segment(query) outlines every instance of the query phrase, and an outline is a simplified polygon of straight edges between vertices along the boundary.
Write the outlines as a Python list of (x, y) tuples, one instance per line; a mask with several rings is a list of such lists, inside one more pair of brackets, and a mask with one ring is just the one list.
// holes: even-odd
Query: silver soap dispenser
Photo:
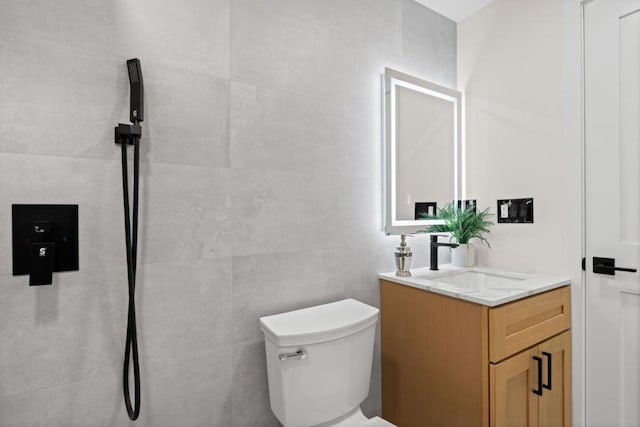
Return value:
[(407, 247), (406, 238), (407, 236), (412, 237), (414, 236), (402, 234), (401, 239), (400, 246), (396, 247), (395, 256), (396, 270), (396, 275), (402, 277), (406, 277), (411, 276), (410, 269), (411, 262), (412, 258), (412, 252), (410, 247)]

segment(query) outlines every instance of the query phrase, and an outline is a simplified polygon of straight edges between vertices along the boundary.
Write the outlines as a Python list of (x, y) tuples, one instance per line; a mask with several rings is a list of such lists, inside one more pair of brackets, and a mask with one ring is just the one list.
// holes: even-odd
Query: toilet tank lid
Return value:
[(283, 347), (304, 345), (328, 341), (344, 337), (360, 331), (377, 322), (379, 310), (354, 299), (347, 299), (339, 301), (289, 312), (260, 318), (261, 328), (267, 338), (279, 346)]

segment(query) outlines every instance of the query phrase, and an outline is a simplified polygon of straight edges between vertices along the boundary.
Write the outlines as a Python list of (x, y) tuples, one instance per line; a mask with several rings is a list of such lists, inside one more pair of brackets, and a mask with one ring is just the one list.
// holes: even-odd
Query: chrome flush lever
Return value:
[(299, 360), (303, 360), (308, 356), (308, 352), (306, 349), (302, 348), (292, 353), (285, 353), (279, 354), (279, 358), (281, 362), (286, 362), (284, 361), (296, 359)]

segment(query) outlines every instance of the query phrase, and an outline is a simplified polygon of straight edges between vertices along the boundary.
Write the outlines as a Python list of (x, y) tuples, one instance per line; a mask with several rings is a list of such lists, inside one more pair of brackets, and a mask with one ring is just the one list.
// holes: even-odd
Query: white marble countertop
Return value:
[(380, 274), (378, 278), (412, 287), (488, 306), (493, 307), (570, 284), (570, 277), (518, 273), (483, 267), (460, 268), (449, 264), (439, 265), (439, 271), (432, 271), (427, 268), (411, 269), (411, 277), (404, 277), (396, 276), (394, 272)]

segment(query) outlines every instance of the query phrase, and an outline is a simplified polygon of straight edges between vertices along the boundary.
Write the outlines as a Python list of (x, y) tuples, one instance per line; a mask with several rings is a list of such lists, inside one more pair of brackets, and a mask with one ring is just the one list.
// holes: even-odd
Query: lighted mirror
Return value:
[(384, 101), (385, 188), (384, 225), (386, 234), (397, 234), (414, 232), (428, 225), (443, 223), (437, 219), (425, 219), (425, 215), (434, 217), (444, 204), (458, 200), (460, 192), (461, 152), (461, 92), (441, 86), (419, 78), (386, 68), (383, 79)]

